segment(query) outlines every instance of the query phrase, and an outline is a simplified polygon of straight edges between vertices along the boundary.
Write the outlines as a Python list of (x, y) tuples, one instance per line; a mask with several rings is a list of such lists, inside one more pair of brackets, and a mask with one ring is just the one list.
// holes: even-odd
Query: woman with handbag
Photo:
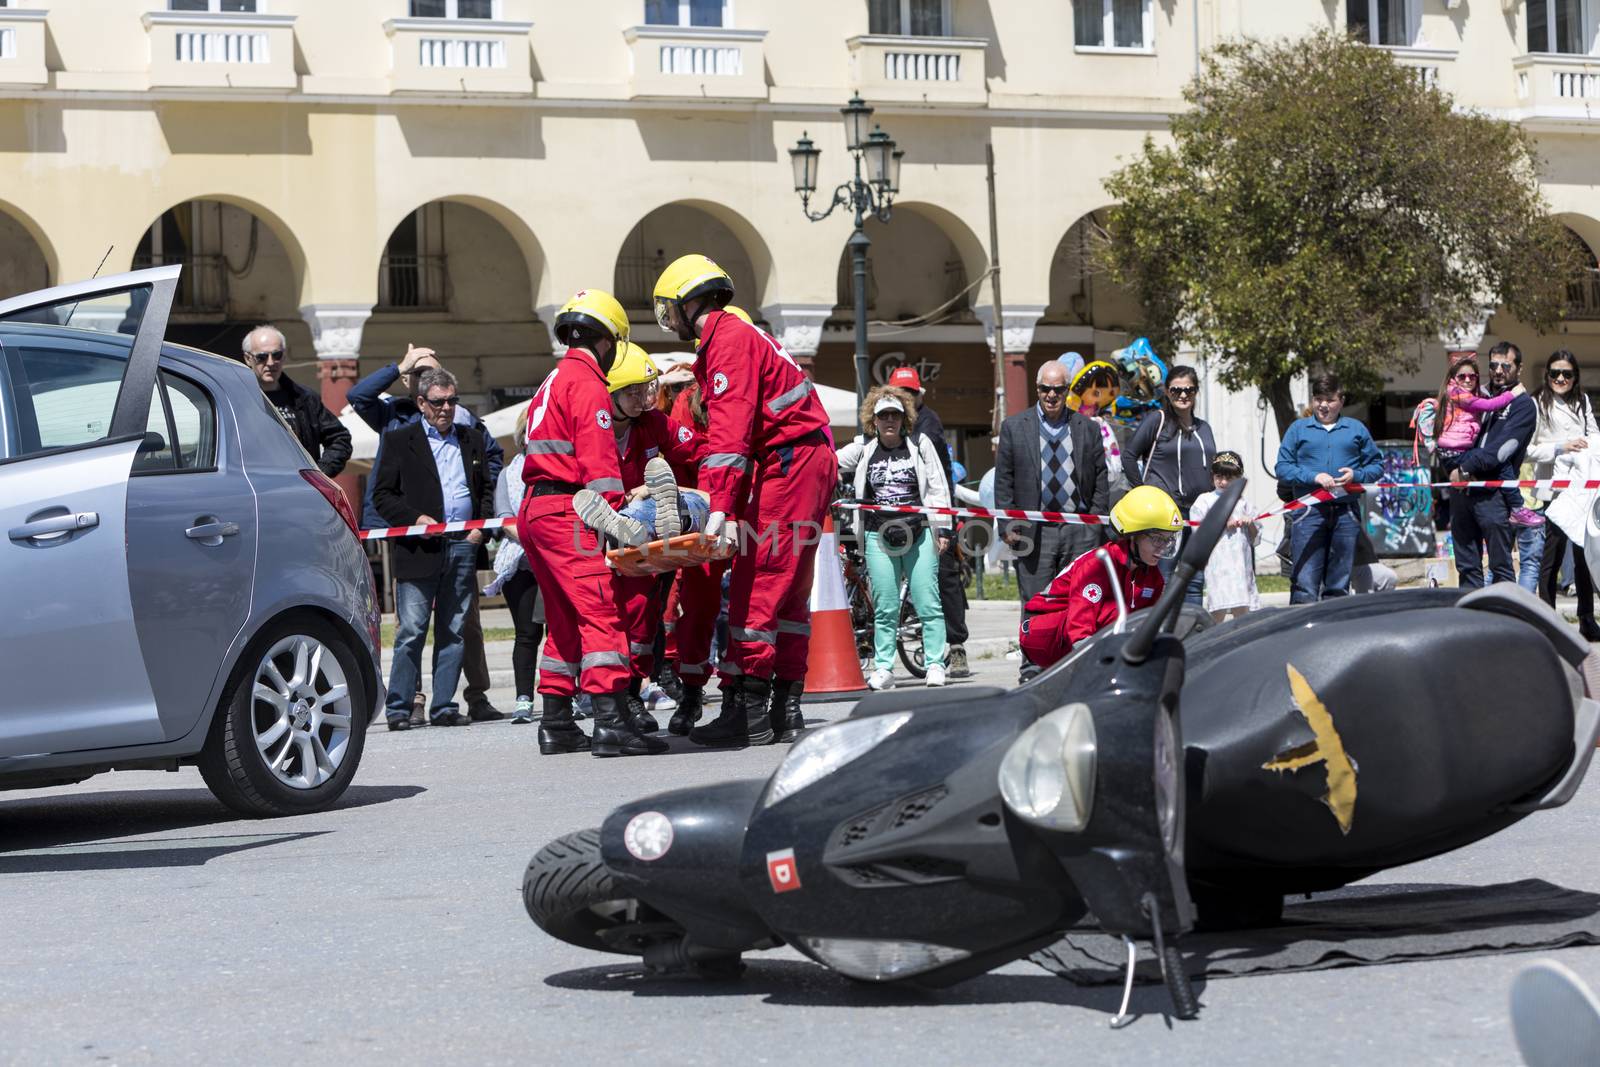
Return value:
[[(1534, 479), (1570, 478), (1574, 460), (1588, 451), (1600, 430), (1589, 399), (1582, 391), (1577, 361), (1571, 352), (1559, 349), (1548, 358), (1543, 383), (1536, 394), (1537, 426), (1526, 453), (1533, 466)], [(1549, 604), (1554, 605), (1560, 568), (1569, 540), (1565, 532), (1555, 523), (1544, 524), (1544, 549), (1540, 564), (1539, 595)], [(1595, 622), (1593, 582), (1579, 545), (1573, 567), (1579, 629), (1585, 640), (1600, 640), (1600, 626)], [(1547, 502), (1553, 499), (1557, 491), (1537, 488), (1534, 496)]]
[[(899, 627), (901, 582), (908, 583), (909, 598), (922, 623), (928, 687), (945, 685), (945, 627), (938, 586), (938, 555), (950, 549), (951, 519), (944, 517), (876, 512), (859, 512), (856, 531), (863, 534), (864, 550), (875, 608), (874, 648), (875, 668), (867, 683), (875, 691), (894, 686), (893, 665)], [(841, 478), (853, 477), (855, 500), (888, 506), (949, 508), (951, 494), (932, 440), (911, 430), (917, 405), (908, 391), (882, 385), (870, 391), (861, 409), (863, 434), (837, 451)]]

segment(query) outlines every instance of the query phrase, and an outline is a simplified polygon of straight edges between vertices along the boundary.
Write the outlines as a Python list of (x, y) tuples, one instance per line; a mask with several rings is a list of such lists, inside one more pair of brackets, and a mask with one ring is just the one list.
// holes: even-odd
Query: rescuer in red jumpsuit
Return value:
[(794, 738), (804, 724), (799, 705), (805, 677), (810, 627), (809, 601), (816, 547), (838, 469), (826, 413), (812, 383), (776, 340), (724, 309), (735, 293), (728, 274), (703, 255), (687, 255), (669, 265), (655, 284), (654, 299), (658, 323), (699, 346), (695, 375), (708, 415), (706, 454), (699, 465), (699, 488), (709, 493), (711, 514), (705, 533), (736, 549), (729, 591), (729, 647), (718, 667), (724, 701), (718, 719), (690, 730), (691, 741), (708, 746), (743, 746)]
[(612, 295), (598, 290), (581, 290), (559, 311), (553, 327), (558, 340), (568, 346), (566, 356), (530, 401), (524, 479), (529, 488), (518, 517), (518, 533), (544, 600), (548, 635), (540, 661), (538, 689), (544, 699), (539, 741), (541, 754), (583, 751), (592, 746), (573, 720), (573, 696), (579, 688), (591, 695), (594, 712), (592, 751), (597, 756), (658, 754), (667, 750), (666, 740), (641, 733), (629, 715), (625, 698), (631, 674), (627, 639), (614, 572), (608, 567), (600, 535), (579, 520), (572, 501), (575, 493), (587, 488), (615, 506), (622, 502), (624, 491), (606, 374), (628, 334), (627, 314)]

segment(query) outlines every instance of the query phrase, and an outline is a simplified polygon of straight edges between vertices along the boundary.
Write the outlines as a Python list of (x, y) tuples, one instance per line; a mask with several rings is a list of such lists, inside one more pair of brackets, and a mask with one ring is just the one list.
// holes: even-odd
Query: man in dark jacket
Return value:
[[(395, 539), (391, 560), (397, 583), (397, 632), (385, 708), (391, 731), (408, 729), (430, 617), (434, 619), (433, 688), (431, 714), (432, 725), (461, 725), (469, 720), (459, 712), (454, 696), (461, 669), (463, 629), (476, 586), (476, 559), (483, 532), (473, 532)], [(491, 515), (494, 481), (489, 478), (481, 436), (469, 427), (456, 426), (453, 416), (459, 401), (455, 376), (438, 368), (422, 374), (419, 395), (425, 418), (385, 433), (385, 453), (375, 473), (374, 502), (386, 525), (402, 526), (483, 518)]]
[[(1482, 558), (1488, 552), (1492, 582), (1515, 582), (1511, 548), (1513, 538), (1509, 505), (1499, 489), (1451, 490), (1450, 504), (1451, 530), (1460, 588), (1476, 588), (1484, 585)], [(1537, 423), (1537, 406), (1532, 395), (1523, 395), (1485, 418), (1476, 447), (1462, 455), (1450, 477), (1454, 480), (1516, 480)], [(1520, 379), (1522, 355), (1517, 345), (1502, 341), (1491, 348), (1488, 356), (1492, 393), (1499, 394), (1514, 388)]]
[[(1056, 360), (1043, 363), (1036, 378), (1038, 404), (1006, 419), (1001, 428), (995, 466), (995, 502), (997, 508), (1107, 514), (1109, 507), (1109, 487), (1101, 435), (1092, 421), (1066, 408), (1066, 367)], [(1017, 569), (1020, 604), (1047, 588), (1055, 577), (1080, 555), (1098, 547), (1103, 540), (1100, 526), (1002, 520), (1005, 540), (1018, 552)], [(1033, 673), (1025, 666), (1024, 677)]]
[[(432, 348), (408, 346), (407, 354), (396, 364), (391, 363), (358, 382), (347, 395), (355, 414), (381, 435), (373, 463), (375, 471), (382, 460), (383, 437), (390, 431), (418, 421), (423, 417), (417, 399), (417, 385), (425, 371), (442, 367)], [(466, 698), (469, 718), (474, 721), (496, 720), (504, 716), (489, 700), (490, 678), (483, 638), (476, 588), (465, 627), (465, 652)], [(475, 428), (483, 441), (487, 474), (492, 487), (504, 464), (503, 448), (480, 420), (459, 403), (453, 412), (456, 426)], [(376, 480), (369, 478), (363, 510), (363, 527), (386, 526), (372, 502)], [(399, 380), (405, 394), (397, 398), (383, 394)], [(419, 707), (412, 725), (420, 725), (425, 721)], [(480, 557), (479, 564), (486, 567), (488, 559)]]
[(278, 411), (307, 452), (329, 478), (336, 477), (342, 472), (352, 453), (351, 434), (323, 404), (317, 394), (293, 381), (284, 371), (288, 345), (282, 333), (272, 325), (261, 325), (252, 330), (243, 340), (244, 359), (255, 374), (266, 398)]
[[(955, 551), (946, 551), (939, 554), (939, 589), (946, 628), (948, 676), (952, 678), (971, 677), (964, 644), (970, 635), (965, 620), (967, 603), (959, 560)], [(952, 476), (951, 457), (941, 418), (927, 403), (918, 371), (912, 366), (900, 366), (891, 371), (887, 384), (908, 390), (917, 399), (917, 413), (913, 432), (930, 440), (938, 456), (954, 502), (954, 482)]]

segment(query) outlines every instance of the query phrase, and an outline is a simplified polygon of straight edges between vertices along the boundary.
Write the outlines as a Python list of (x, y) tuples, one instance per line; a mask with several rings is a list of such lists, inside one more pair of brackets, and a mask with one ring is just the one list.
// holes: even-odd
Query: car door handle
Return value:
[(185, 529), (185, 537), (196, 540), (202, 540), (217, 539), (219, 543), (221, 538), (237, 535), (240, 531), (238, 524), (230, 522), (211, 521)]
[(69, 533), (98, 526), (100, 520), (97, 512), (80, 512), (53, 516), (24, 524), (8, 531), (8, 537), (14, 541), (31, 540), (35, 541), (53, 539)]

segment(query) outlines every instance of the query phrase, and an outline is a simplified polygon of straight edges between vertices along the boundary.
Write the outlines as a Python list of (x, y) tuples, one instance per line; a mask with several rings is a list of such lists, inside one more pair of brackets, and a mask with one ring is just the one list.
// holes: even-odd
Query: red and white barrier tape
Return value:
[(477, 530), (491, 530), (516, 525), (516, 517), (498, 517), (500, 518), (466, 520), (450, 522), (396, 527), (367, 529), (359, 531), (358, 535), (361, 540), (370, 540), (428, 536)]

